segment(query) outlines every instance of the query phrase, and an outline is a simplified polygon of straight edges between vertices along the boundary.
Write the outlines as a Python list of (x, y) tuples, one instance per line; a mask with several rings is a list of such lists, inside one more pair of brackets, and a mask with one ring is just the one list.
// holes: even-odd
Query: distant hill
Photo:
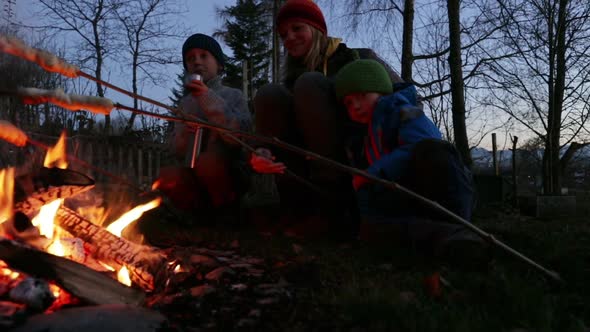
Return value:
[[(476, 147), (471, 149), (471, 154), (473, 162), (475, 167), (480, 168), (491, 168), (493, 163), (492, 160), (492, 153), (493, 152), (481, 147)], [(500, 168), (506, 168), (511, 167), (512, 159), (512, 150), (497, 150), (497, 157), (500, 164)], [(581, 160), (590, 163), (590, 146), (586, 146), (581, 149), (577, 151), (575, 157), (574, 155), (574, 160)], [(543, 149), (537, 149), (536, 152), (539, 159), (542, 158)], [(568, 146), (565, 146), (560, 152), (561, 157), (564, 154)]]

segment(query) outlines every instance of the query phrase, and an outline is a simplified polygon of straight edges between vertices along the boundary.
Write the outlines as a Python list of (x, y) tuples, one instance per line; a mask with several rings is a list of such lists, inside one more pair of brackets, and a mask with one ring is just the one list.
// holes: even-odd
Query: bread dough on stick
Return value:
[(38, 104), (48, 102), (72, 111), (86, 110), (96, 114), (108, 115), (114, 107), (112, 101), (106, 98), (94, 96), (90, 96), (71, 94), (66, 94), (62, 89), (48, 90), (33, 88), (18, 88), (17, 91), (25, 104)]
[(0, 35), (0, 51), (6, 53), (13, 55), (38, 64), (40, 66), (47, 71), (57, 73), (72, 78), (78, 77), (80, 71), (79, 67), (70, 64), (55, 55), (44, 50), (30, 47), (19, 39)]
[(0, 120), (0, 139), (11, 143), (17, 146), (22, 147), (26, 145), (28, 138), (26, 134), (21, 130), (15, 126), (11, 123), (6, 121)]

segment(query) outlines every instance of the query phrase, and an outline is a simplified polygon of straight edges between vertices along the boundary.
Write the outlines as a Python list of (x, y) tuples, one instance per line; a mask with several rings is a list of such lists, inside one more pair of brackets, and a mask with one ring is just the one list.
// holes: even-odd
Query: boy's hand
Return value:
[(208, 89), (207, 85), (203, 82), (198, 80), (193, 80), (186, 84), (186, 88), (190, 91), (192, 95), (196, 97), (201, 96), (207, 93)]
[(256, 172), (264, 174), (283, 174), (286, 168), (283, 162), (274, 162), (275, 158), (269, 150), (265, 148), (257, 148), (256, 153), (252, 153), (250, 160), (250, 165)]
[(354, 175), (353, 178), (352, 182), (353, 188), (357, 191), (364, 186), (370, 182), (366, 177), (359, 175)]

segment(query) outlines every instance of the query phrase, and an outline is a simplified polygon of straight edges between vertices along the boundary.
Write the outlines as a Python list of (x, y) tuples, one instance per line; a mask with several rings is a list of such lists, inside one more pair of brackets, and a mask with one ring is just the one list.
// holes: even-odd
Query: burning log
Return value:
[(73, 261), (37, 250), (10, 240), (0, 238), (0, 259), (8, 263), (10, 267), (21, 271), (30, 275), (52, 281), (76, 297), (93, 304), (124, 304), (139, 305), (144, 302), (145, 293), (123, 285), (109, 277)]
[(89, 177), (81, 173), (69, 169), (51, 168), (42, 167), (38, 174), (22, 176), (15, 180), (18, 184), (15, 188), (15, 211), (20, 212), (30, 217), (37, 213), (42, 206), (58, 199), (64, 199), (94, 188), (95, 181)]
[(125, 266), (129, 269), (132, 279), (135, 282), (144, 289), (150, 291), (164, 285), (168, 275), (168, 268), (167, 259), (165, 255), (155, 248), (137, 244), (112, 234), (105, 229), (90, 222), (67, 207), (62, 206), (57, 210), (56, 221), (57, 224), (72, 235), (81, 239), (92, 246), (91, 251), (92, 255), (110, 265), (112, 264), (118, 267)]

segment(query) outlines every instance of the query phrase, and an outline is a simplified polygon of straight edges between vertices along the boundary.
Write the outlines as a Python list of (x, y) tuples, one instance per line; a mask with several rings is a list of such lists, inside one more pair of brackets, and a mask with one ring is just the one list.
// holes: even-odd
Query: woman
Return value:
[[(259, 90), (254, 100), (255, 118), (255, 129), (257, 134), (275, 137), (345, 164), (351, 156), (355, 160), (356, 147), (363, 136), (363, 128), (349, 121), (345, 109), (338, 104), (334, 90), (333, 78), (340, 68), (357, 59), (375, 59), (386, 67), (393, 82), (402, 81), (371, 49), (350, 49), (337, 38), (329, 37), (323, 14), (317, 5), (309, 0), (289, 0), (280, 8), (277, 18), (276, 27), (287, 53), (282, 83), (266, 85)], [(351, 228), (338, 230), (356, 230), (356, 209), (343, 207), (356, 207), (356, 200), (349, 175), (332, 169), (320, 163), (307, 161), (300, 157), (273, 147), (259, 149), (259, 155), (252, 155), (250, 162), (253, 169), (260, 173), (283, 173), (286, 167), (314, 184), (316, 189), (285, 175), (276, 178), (283, 212), (308, 221), (297, 224), (286, 233), (297, 236), (301, 233), (322, 233), (327, 230), (332, 222), (344, 223)]]

